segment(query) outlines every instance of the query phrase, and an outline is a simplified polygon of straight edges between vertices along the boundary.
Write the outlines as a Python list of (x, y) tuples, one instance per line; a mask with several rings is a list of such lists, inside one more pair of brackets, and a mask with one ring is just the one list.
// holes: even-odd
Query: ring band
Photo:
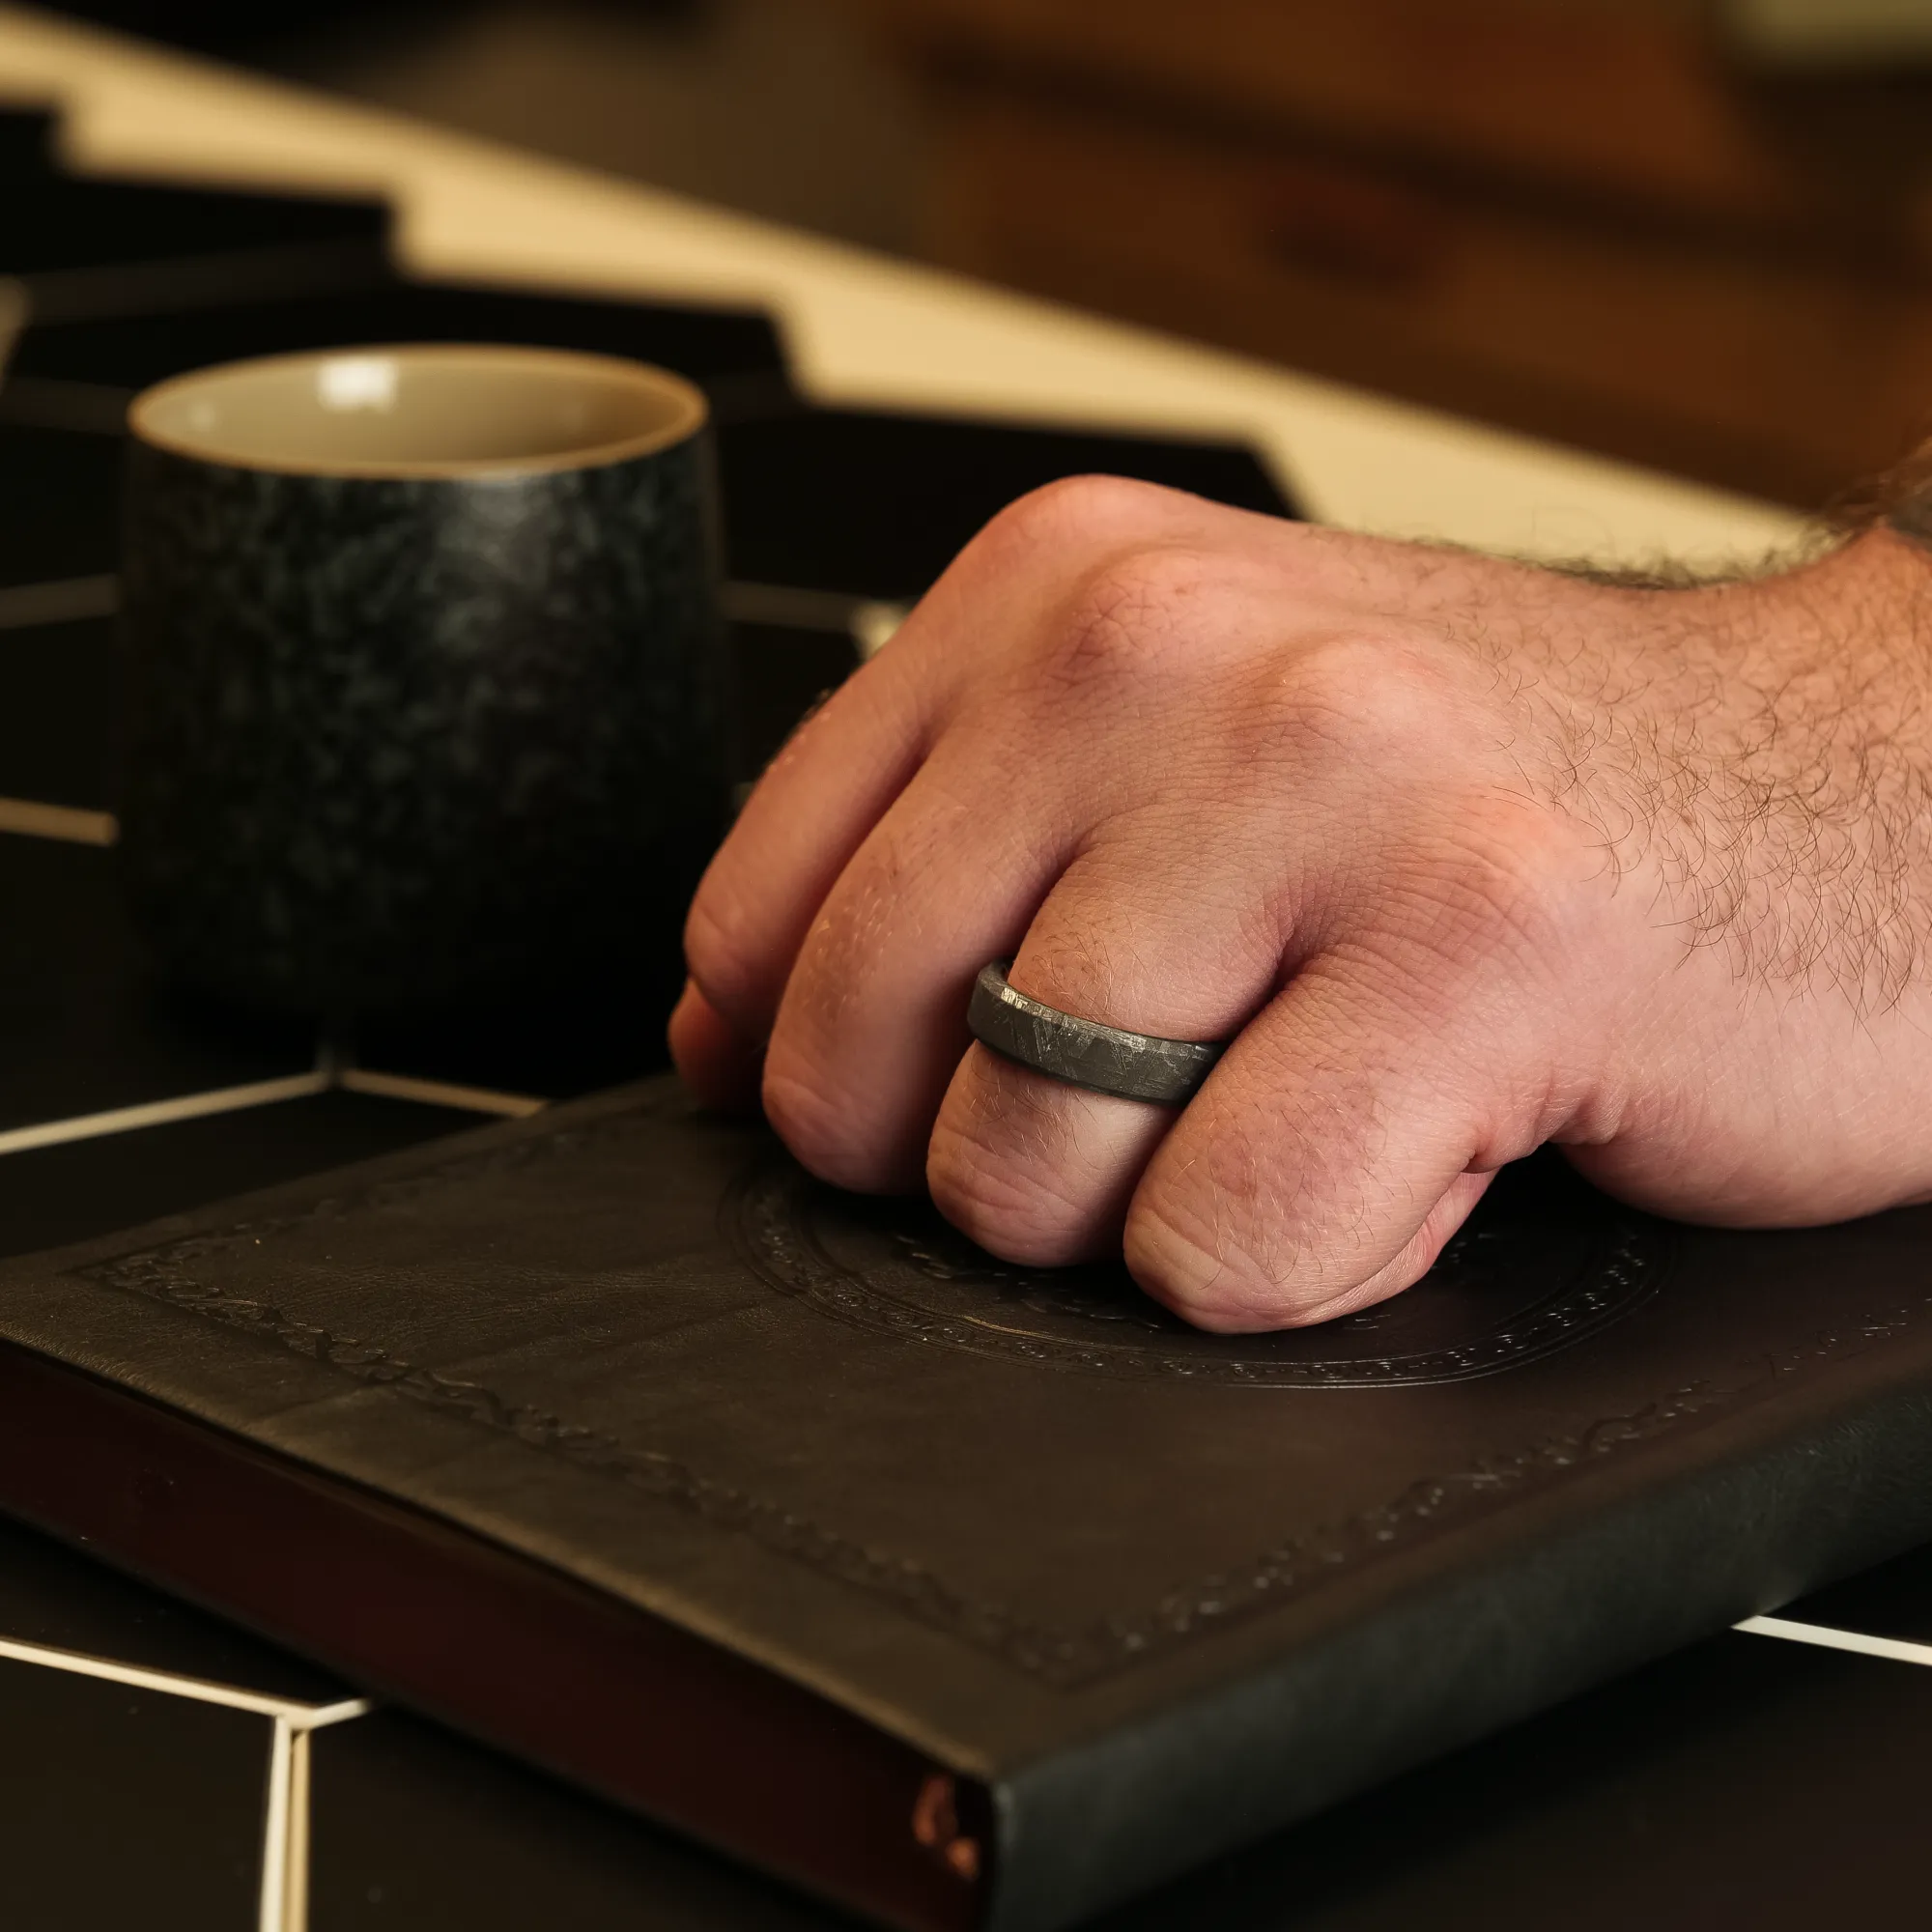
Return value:
[(1100, 1093), (1174, 1106), (1183, 1105), (1199, 1089), (1225, 1049), (1223, 1045), (1168, 1038), (1116, 1028), (1063, 1012), (1010, 987), (1007, 979), (1008, 960), (985, 964), (977, 977), (968, 1010), (968, 1027), (979, 1041), (1007, 1057), (1049, 1076)]

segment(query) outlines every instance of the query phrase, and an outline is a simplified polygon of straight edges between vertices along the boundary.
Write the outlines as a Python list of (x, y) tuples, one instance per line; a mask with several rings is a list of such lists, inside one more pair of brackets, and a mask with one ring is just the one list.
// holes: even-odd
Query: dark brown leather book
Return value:
[(1053, 1274), (997, 1265), (915, 1204), (856, 1202), (810, 1183), (760, 1129), (701, 1118), (659, 1082), (8, 1268), (0, 1278), (0, 1504), (387, 1692), (885, 1921), (906, 1927), (1049, 1928), (1692, 1638), (1932, 1535), (1932, 1210), (1781, 1236), (1671, 1230), (1618, 1208), (1542, 1159), (1507, 1175), (1428, 1281), (1378, 1310), (1296, 1335), (1217, 1339), (1170, 1321), (1114, 1269)]

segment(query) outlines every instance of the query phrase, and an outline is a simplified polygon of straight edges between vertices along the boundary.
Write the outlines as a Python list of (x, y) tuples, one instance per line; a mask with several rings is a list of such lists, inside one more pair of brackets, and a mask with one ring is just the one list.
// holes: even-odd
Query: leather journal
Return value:
[(1215, 1338), (1167, 1318), (1115, 1269), (1037, 1272), (991, 1262), (917, 1203), (853, 1201), (807, 1179), (761, 1128), (702, 1117), (659, 1081), (8, 1267), (0, 1277), (0, 1505), (295, 1647), (340, 1671), (891, 1925), (1048, 1929), (1689, 1640), (1932, 1536), (1932, 1209), (1807, 1233), (1674, 1230), (1617, 1208), (1544, 1158), (1508, 1172), (1427, 1280), (1379, 1309), (1298, 1334)]

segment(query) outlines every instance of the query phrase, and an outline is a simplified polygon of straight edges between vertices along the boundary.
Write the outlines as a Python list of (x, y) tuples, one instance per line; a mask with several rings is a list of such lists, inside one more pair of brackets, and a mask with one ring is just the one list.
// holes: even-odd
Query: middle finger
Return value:
[(973, 977), (988, 957), (1009, 953), (1078, 834), (1056, 772), (1025, 758), (992, 769), (989, 751), (966, 735), (943, 740), (860, 846), (822, 902), (788, 975), (766, 1054), (763, 1097), (767, 1117), (805, 1165), (828, 1180), (865, 1191), (905, 1191), (921, 1185), (927, 1136), (946, 1085), (969, 1040), (964, 1015)]
[[(1108, 832), (1074, 859), (1040, 905), (1009, 974), (1014, 987), (1061, 1010), (1129, 1031), (1179, 1038), (1225, 1041), (1264, 1003), (1278, 982), (1290, 943), (1291, 882), (1257, 861), (1245, 838), (1205, 851), (1199, 824), (1176, 812), (1165, 826), (1153, 812)], [(1174, 1108), (1095, 1093), (1037, 1071), (976, 1043), (959, 1064), (939, 1111), (928, 1152), (927, 1178), (938, 1207), (970, 1236), (1008, 1260), (1060, 1265), (1118, 1251), (1124, 1217), (1139, 1177), (1179, 1116)]]

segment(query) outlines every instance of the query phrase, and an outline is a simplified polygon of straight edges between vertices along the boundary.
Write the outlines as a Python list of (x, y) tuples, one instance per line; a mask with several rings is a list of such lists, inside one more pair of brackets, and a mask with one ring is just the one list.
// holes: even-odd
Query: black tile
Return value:
[[(732, 626), (735, 705), (735, 769), (740, 778), (754, 778), (772, 758), (809, 710), (845, 679), (857, 666), (856, 646), (848, 634), (758, 623), (739, 623)], [(0, 791), (4, 791), (4, 765), (0, 765)], [(0, 736), (0, 758), (4, 758), (4, 736)]]
[(1724, 1635), (1328, 1813), (1097, 1921), (1095, 1932), (1705, 1932), (1733, 1926), (1778, 1932), (1916, 1923), (1923, 1905), (1921, 1775), (1932, 1747), (1932, 1672), (1747, 1635)]
[[(216, 1683), (267, 1696), (316, 1706), (355, 1694), (331, 1677), (266, 1643), (18, 1524), (0, 1521), (0, 1637), (113, 1660), (127, 1664)], [(0, 1697), (0, 1741), (6, 1738), (5, 1703)], [(8, 1752), (0, 1743), (0, 1763)]]
[(525, 1932), (535, 1925), (587, 1932), (833, 1932), (855, 1921), (405, 1715), (384, 1712), (313, 1736), (311, 1932)]
[(1927, 1547), (1798, 1601), (1775, 1613), (1779, 1617), (1871, 1635), (1932, 1644), (1932, 1548)]
[(9, 192), (18, 192), (38, 184), (52, 171), (51, 147), (54, 123), (50, 113), (14, 109), (0, 112), (0, 182)]
[[(1695, 1932), (1747, 1923), (1765, 1932), (1918, 1921), (1919, 1768), (1932, 1740), (1932, 1674), (1746, 1635), (1712, 1641), (1208, 1867), (1095, 1922), (1094, 1932), (1409, 1932), (1421, 1925), (1442, 1932)], [(583, 1928), (639, 1924), (782, 1931), (844, 1923), (834, 1914), (410, 1718), (387, 1713), (317, 1739), (315, 1932), (393, 1925), (492, 1932), (543, 1918)]]
[(1232, 443), (1043, 428), (980, 420), (843, 411), (802, 411), (724, 423), (720, 434), (729, 574), (753, 582), (814, 587), (883, 599), (914, 598), (929, 585), (972, 535), (1003, 506), (1036, 487), (1067, 476), (1102, 471), (1162, 483), (1244, 508), (1284, 515), (1293, 511), (1252, 451)]
[[(286, 248), (345, 242), (383, 244), (389, 230), (389, 212), (384, 202), (332, 200), (317, 195), (202, 188), (53, 174), (0, 196), (0, 274), (28, 275), (121, 263), (145, 263), (264, 248)], [(13, 137), (24, 147), (33, 143), (29, 133)]]
[(0, 1924), (26, 1932), (100, 1932), (138, 1925), (145, 1932), (254, 1932), (270, 1723), (261, 1717), (13, 1662), (0, 1662)]
[(0, 630), (0, 796), (100, 810), (111, 810), (115, 799), (114, 759), (119, 674), (112, 619), (100, 618)]
[(78, 1242), (219, 1201), (228, 1196), (283, 1182), (483, 1123), (471, 1113), (342, 1091), (8, 1154), (0, 1158), (0, 1257)]
[(0, 426), (0, 587), (112, 572), (118, 552), (121, 448), (118, 438), (11, 424)]
[(0, 833), (0, 1130), (299, 1072), (315, 1063), (314, 1033), (299, 1022), (237, 1012), (171, 994), (153, 979), (125, 913), (112, 851)]
[(539, 986), (499, 1002), (365, 1017), (355, 1035), (355, 1058), (366, 1068), (547, 1099), (564, 1098), (617, 1085), (661, 1070), (668, 1065), (665, 1026), (682, 981), (681, 962), (668, 958), (650, 979), (610, 983)]
[(773, 323), (761, 313), (665, 303), (554, 297), (473, 285), (396, 283), (353, 293), (233, 305), (176, 314), (52, 326), (26, 330), (11, 363), (15, 375), (134, 389), (181, 371), (242, 357), (325, 347), (443, 340), (506, 342), (572, 348), (629, 356), (668, 367), (718, 389), (721, 402), (751, 387), (782, 391), (783, 354)]

